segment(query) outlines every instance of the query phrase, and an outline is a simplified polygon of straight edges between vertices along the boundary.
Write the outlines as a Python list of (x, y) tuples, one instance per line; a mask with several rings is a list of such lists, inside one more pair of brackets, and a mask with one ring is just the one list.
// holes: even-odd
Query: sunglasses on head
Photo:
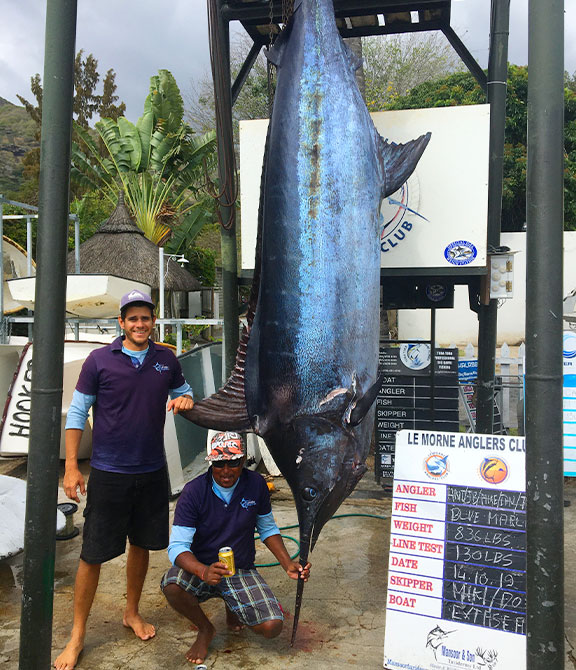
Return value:
[(226, 467), (226, 465), (232, 468), (235, 468), (240, 466), (242, 462), (243, 458), (235, 458), (237, 459), (226, 460), (212, 461), (212, 466), (217, 469)]

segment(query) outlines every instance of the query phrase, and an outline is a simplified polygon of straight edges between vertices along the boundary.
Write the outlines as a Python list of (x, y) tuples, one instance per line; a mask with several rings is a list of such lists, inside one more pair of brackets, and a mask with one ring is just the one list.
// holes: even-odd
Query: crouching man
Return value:
[[(236, 631), (248, 625), (254, 632), (271, 639), (281, 633), (283, 622), (283, 613), (276, 597), (254, 566), (255, 552), (254, 530), (258, 531), (261, 538), (291, 579), (308, 579), (310, 563), (304, 568), (297, 562), (290, 559), (272, 514), (269, 492), (262, 475), (243, 468), (245, 460), (240, 434), (227, 432), (215, 434), (211, 443), (211, 451), (207, 458), (211, 465), (207, 472), (188, 483), (182, 492), (176, 507), (168, 552), (173, 565), (162, 578), (161, 587), (170, 605), (198, 628), (198, 637), (185, 656), (191, 663), (200, 664), (205, 660), (215, 629), (201, 609), (200, 603), (217, 596), (225, 601), (228, 628)], [(231, 576), (226, 565), (218, 560), (218, 550), (225, 546), (233, 548), (236, 572)]]

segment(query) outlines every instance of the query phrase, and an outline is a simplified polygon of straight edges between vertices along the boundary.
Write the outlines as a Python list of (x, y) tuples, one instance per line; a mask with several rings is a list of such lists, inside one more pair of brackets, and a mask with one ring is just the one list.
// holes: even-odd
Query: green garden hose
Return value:
[[(342, 514), (333, 516), (330, 520), (349, 517), (365, 517), (385, 520), (388, 516), (360, 513), (350, 513), (348, 514)], [(292, 561), (299, 555), (300, 549), (300, 542), (291, 536), (283, 535), (281, 533), (281, 537), (286, 540), (287, 539), (295, 543), (297, 547), (296, 552), (290, 557)], [(277, 561), (275, 562), (255, 565), (256, 568), (273, 567), (279, 565)], [(300, 524), (292, 524), (279, 528), (280, 531), (287, 530), (294, 528), (298, 528)], [(259, 539), (259, 534), (255, 532), (255, 539)]]

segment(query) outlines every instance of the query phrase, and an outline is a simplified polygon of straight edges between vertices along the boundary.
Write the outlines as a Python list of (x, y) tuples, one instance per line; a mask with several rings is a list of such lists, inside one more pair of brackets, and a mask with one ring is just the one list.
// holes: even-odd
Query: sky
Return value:
[[(126, 116), (134, 122), (140, 115), (149, 87), (150, 77), (160, 69), (168, 69), (173, 73), (184, 97), (191, 92), (191, 82), (208, 76), (210, 71), (205, 0), (173, 0), (163, 3), (150, 0), (79, 0), (76, 47), (94, 55), (98, 61), (101, 77), (110, 67), (116, 71), (117, 92), (127, 106)], [(45, 14), (46, 0), (1, 0), (2, 20), (0, 24), (0, 96), (18, 105), (17, 93), (31, 101), (30, 77), (36, 73), (43, 73)], [(452, 26), (483, 68), (487, 65), (489, 37), (490, 0), (452, 0)], [(528, 0), (511, 0), (509, 62), (520, 65), (527, 64)], [(576, 72), (576, 0), (565, 0), (565, 69), (572, 73)]]

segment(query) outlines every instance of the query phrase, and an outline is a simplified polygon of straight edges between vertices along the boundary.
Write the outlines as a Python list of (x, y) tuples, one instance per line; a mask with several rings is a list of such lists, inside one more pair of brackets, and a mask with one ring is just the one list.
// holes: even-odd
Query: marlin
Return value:
[[(381, 384), (378, 378), (380, 247), (378, 237), (381, 200), (395, 192), (410, 177), (430, 138), (430, 133), (404, 145), (385, 141), (377, 132), (355, 81), (355, 70), (359, 66), (340, 37), (335, 22), (332, 0), (296, 0), (292, 17), (267, 55), (277, 69), (277, 85), (265, 150), (253, 286), (245, 331), (241, 337), (235, 367), (225, 386), (213, 396), (197, 403), (185, 417), (206, 427), (222, 430), (252, 431), (262, 437), (291, 488), (297, 509), (300, 531), (300, 562), (305, 565), (321, 530), (363, 476), (373, 430), (374, 400)], [(303, 591), (303, 580), (298, 582), (292, 639), (294, 643)]]

